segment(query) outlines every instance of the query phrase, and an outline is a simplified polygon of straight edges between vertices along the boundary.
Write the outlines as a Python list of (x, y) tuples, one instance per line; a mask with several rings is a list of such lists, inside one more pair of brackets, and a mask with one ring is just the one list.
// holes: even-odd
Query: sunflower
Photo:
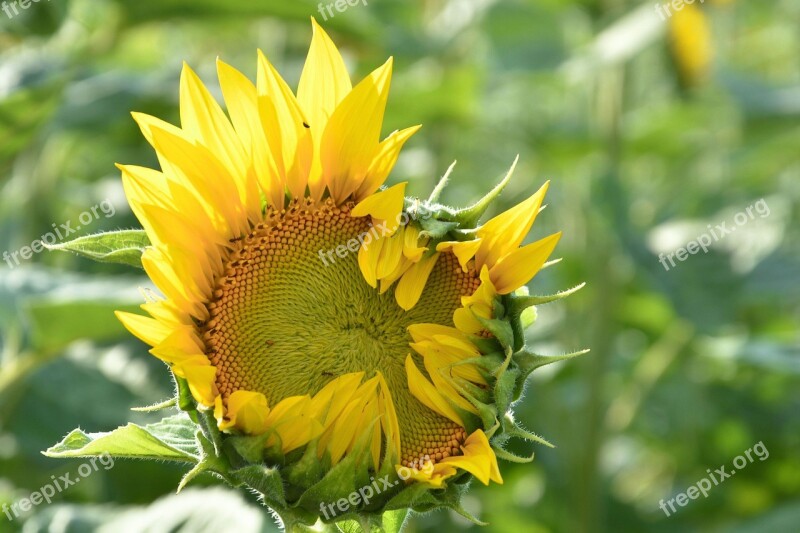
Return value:
[[(681, 11), (675, 11), (669, 20), (668, 31), (669, 45), (673, 61), (677, 69), (678, 77), (681, 84), (687, 88), (700, 86), (707, 82), (711, 72), (714, 55), (714, 45), (709, 20), (703, 9), (693, 4), (686, 4)], [(720, 1), (716, 3), (726, 3)]]
[[(180, 83), (180, 128), (139, 112), (133, 116), (157, 155), (161, 170), (119, 164), (126, 197), (152, 243), (142, 254), (142, 266), (163, 297), (150, 293), (141, 308), (150, 316), (118, 312), (119, 320), (163, 361), (191, 394), (194, 409), (209, 416), (224, 439), (257, 439), (262, 464), (281, 466), (286, 501), (332, 521), (324, 505), (384, 472), (401, 478), (372, 502), (362, 502), (359, 513), (375, 513), (404, 506), (424, 510), (442, 505), (458, 508), (449, 497), (473, 477), (485, 484), (503, 482), (497, 458), (517, 459), (501, 447), (512, 436), (539, 440), (516, 425), (509, 411), (531, 369), (548, 362), (525, 349), (522, 330), (533, 305), (561, 297), (534, 298), (523, 287), (545, 265), (561, 233), (521, 246), (542, 207), (547, 183), (525, 201), (479, 226), (476, 222), (509, 180), (512, 172), (487, 196), (471, 207), (456, 210), (437, 203), (447, 175), (427, 201), (405, 198), (405, 183), (384, 186), (405, 142), (420, 128), (415, 125), (380, 138), (392, 70), (391, 58), (353, 87), (339, 51), (322, 28), (313, 21), (313, 39), (295, 94), (260, 51), (256, 83), (220, 60), (216, 64), (227, 115), (189, 66), (184, 65)], [(331, 475), (340, 480), (346, 470), (349, 482), (331, 492)]]

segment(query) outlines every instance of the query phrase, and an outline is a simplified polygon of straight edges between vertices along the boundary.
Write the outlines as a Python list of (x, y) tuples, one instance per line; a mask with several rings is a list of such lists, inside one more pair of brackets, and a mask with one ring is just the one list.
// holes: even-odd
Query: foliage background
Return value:
[[(125, 203), (114, 162), (157, 165), (128, 113), (134, 109), (176, 121), (180, 62), (186, 59), (217, 92), (213, 61), (217, 55), (254, 77), (256, 47), (261, 47), (294, 85), (310, 40), (309, 16), (315, 15), (330, 30), (358, 79), (391, 55), (397, 60), (385, 132), (419, 122), (425, 125), (405, 151), (391, 179), (410, 179), (412, 193), (426, 194), (453, 159), (459, 159), (446, 200), (463, 206), (500, 177), (518, 152), (522, 162), (501, 201), (506, 208), (551, 178), (548, 208), (537, 223), (536, 235), (565, 230), (557, 252), (565, 260), (534, 279), (533, 293), (547, 293), (587, 281), (587, 288), (563, 302), (542, 307), (530, 340), (550, 355), (591, 346), (592, 355), (539, 372), (532, 380), (518, 418), (559, 446), (554, 450), (540, 447), (532, 465), (502, 464), (506, 484), (473, 490), (466, 506), (491, 524), (485, 531), (727, 531), (732, 532), (795, 531), (800, 520), (799, 216), (800, 180), (800, 4), (792, 0), (703, 3), (710, 39), (692, 27), (678, 56), (653, 2), (618, 0), (371, 0), (323, 22), (314, 2), (275, 0), (228, 2), (205, 0), (55, 0), (35, 3), (15, 17), (0, 16), (0, 250), (14, 251), (108, 197), (116, 208), (115, 217), (100, 217), (79, 233), (138, 226)], [(62, 254), (41, 253), (17, 268), (0, 267), (0, 503), (17, 501), (59, 475), (75, 471), (80, 463), (47, 459), (39, 453), (75, 427), (104, 432), (128, 421), (149, 422), (153, 418), (128, 409), (162, 400), (172, 392), (168, 374), (115, 320), (111, 310), (139, 304), (138, 287), (148, 284), (139, 273)], [(0, 515), (0, 531), (80, 531), (161, 523), (164, 531), (274, 531), (272, 523), (252, 499), (205, 479), (178, 497), (172, 495), (182, 472), (173, 465), (119, 461), (13, 524)], [(761, 440), (771, 453), (669, 518), (657, 507), (660, 499), (673, 497)], [(666, 272), (658, 258), (764, 198), (770, 209), (715, 245)], [(472, 527), (445, 511), (414, 519), (408, 531), (460, 531)], [(687, 76), (686, 66), (713, 49), (713, 63)]]

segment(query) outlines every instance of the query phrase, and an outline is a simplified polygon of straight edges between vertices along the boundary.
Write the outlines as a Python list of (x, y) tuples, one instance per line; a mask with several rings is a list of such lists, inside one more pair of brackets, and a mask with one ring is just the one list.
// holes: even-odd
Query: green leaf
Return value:
[(387, 533), (399, 533), (402, 529), (409, 515), (408, 509), (400, 509), (402, 510), (390, 511), (383, 514), (382, 521), (383, 530)]
[(24, 306), (30, 321), (32, 341), (35, 347), (46, 350), (57, 350), (76, 340), (83, 339), (91, 339), (99, 342), (112, 340), (124, 335), (126, 331), (120, 322), (114, 318), (114, 310), (136, 312), (140, 307), (122, 299), (106, 300), (88, 299), (84, 300), (43, 298), (31, 299)]
[(69, 251), (99, 262), (116, 263), (142, 268), (141, 256), (145, 248), (151, 244), (144, 230), (122, 230), (95, 234), (81, 237), (68, 242), (50, 245), (44, 244), (48, 250)]
[(267, 502), (273, 503), (277, 502), (282, 506), (286, 506), (284, 486), (279, 470), (262, 465), (251, 465), (237, 470), (230, 471), (232, 478), (243, 484), (245, 484), (261, 494)]
[(186, 414), (182, 414), (166, 418), (157, 423), (145, 426), (129, 424), (107, 433), (86, 433), (79, 429), (74, 430), (59, 443), (42, 453), (48, 457), (59, 458), (90, 457), (107, 454), (116, 457), (145, 459), (168, 460), (183, 462), (196, 463), (199, 455), (195, 434), (197, 427)]

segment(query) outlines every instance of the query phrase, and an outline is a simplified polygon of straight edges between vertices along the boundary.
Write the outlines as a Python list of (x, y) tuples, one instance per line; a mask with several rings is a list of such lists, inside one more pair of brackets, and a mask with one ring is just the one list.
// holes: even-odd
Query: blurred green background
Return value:
[[(409, 179), (412, 194), (425, 195), (454, 158), (459, 161), (444, 200), (461, 206), (475, 199), (503, 174), (517, 153), (522, 159), (499, 207), (511, 206), (551, 178), (548, 205), (531, 238), (564, 230), (557, 253), (564, 261), (536, 276), (531, 291), (542, 295), (586, 281), (588, 287), (566, 300), (541, 308), (530, 340), (542, 353), (555, 354), (590, 346), (591, 355), (535, 373), (517, 417), (558, 446), (538, 448), (532, 465), (501, 464), (505, 485), (474, 488), (465, 505), (495, 532), (670, 531), (791, 532), (800, 530), (800, 212), (800, 4), (794, 0), (705, 2), (697, 16), (661, 17), (654, 1), (604, 0), (369, 0), (323, 21), (316, 2), (269, 0), (230, 2), (203, 0), (42, 0), (12, 16), (0, 10), (0, 251), (16, 251), (65, 221), (83, 227), (70, 237), (103, 230), (139, 227), (125, 202), (115, 162), (158, 165), (128, 113), (136, 109), (176, 122), (180, 63), (186, 59), (218, 95), (214, 61), (217, 55), (255, 77), (255, 48), (261, 48), (295, 86), (310, 39), (312, 14), (332, 33), (357, 80), (393, 54), (396, 69), (384, 133), (419, 122), (425, 125), (406, 148), (390, 180)], [(0, 503), (16, 502), (60, 474), (75, 473), (81, 463), (48, 459), (39, 454), (75, 427), (104, 432), (130, 421), (146, 423), (159, 417), (128, 410), (167, 398), (172, 392), (168, 372), (116, 323), (112, 310), (137, 306), (147, 282), (140, 272), (44, 251), (17, 265), (0, 264)], [(173, 493), (183, 471), (175, 465), (118, 461), (12, 523), (0, 513), (0, 531), (275, 531), (270, 518), (249, 495), (230, 490), (208, 477), (177, 497)], [(669, 517), (659, 507), (660, 500), (672, 498), (760, 441), (770, 453)], [(723, 223), (737, 230), (666, 271), (658, 259)], [(410, 532), (479, 530), (446, 511), (412, 519)], [(737, 227), (737, 215), (763, 198), (762, 208)], [(105, 201), (114, 208), (89, 217), (80, 215)]]

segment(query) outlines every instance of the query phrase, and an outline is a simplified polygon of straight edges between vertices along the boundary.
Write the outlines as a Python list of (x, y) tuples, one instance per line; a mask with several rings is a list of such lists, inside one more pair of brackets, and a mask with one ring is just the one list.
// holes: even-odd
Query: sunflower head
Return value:
[(180, 128), (143, 114), (133, 115), (159, 158), (160, 170), (120, 164), (126, 196), (151, 241), (141, 263), (161, 296), (149, 292), (143, 315), (118, 312), (119, 320), (171, 369), (180, 388), (181, 405), (201, 427), (205, 456), (187, 478), (212, 470), (231, 483), (255, 488), (288, 525), (356, 519), (378, 521), (386, 511), (448, 507), (463, 513), (458, 499), (473, 478), (484, 484), (503, 482), (497, 458), (522, 461), (502, 448), (510, 437), (541, 440), (516, 424), (509, 408), (520, 398), (526, 377), (534, 368), (558, 359), (534, 354), (525, 346), (523, 328), (532, 321), (532, 306), (565, 296), (530, 297), (524, 287), (546, 263), (561, 233), (522, 245), (542, 207), (548, 183), (515, 207), (479, 225), (480, 218), (511, 177), (511, 171), (496, 188), (470, 208), (454, 209), (437, 203), (447, 176), (427, 201), (405, 198), (405, 184), (384, 186), (404, 144), (418, 129), (417, 125), (380, 138), (392, 67), (391, 59), (353, 87), (340, 54), (324, 31), (314, 22), (311, 48), (295, 93), (260, 52), (255, 83), (220, 60), (216, 65), (227, 114), (187, 65), (180, 81)]

